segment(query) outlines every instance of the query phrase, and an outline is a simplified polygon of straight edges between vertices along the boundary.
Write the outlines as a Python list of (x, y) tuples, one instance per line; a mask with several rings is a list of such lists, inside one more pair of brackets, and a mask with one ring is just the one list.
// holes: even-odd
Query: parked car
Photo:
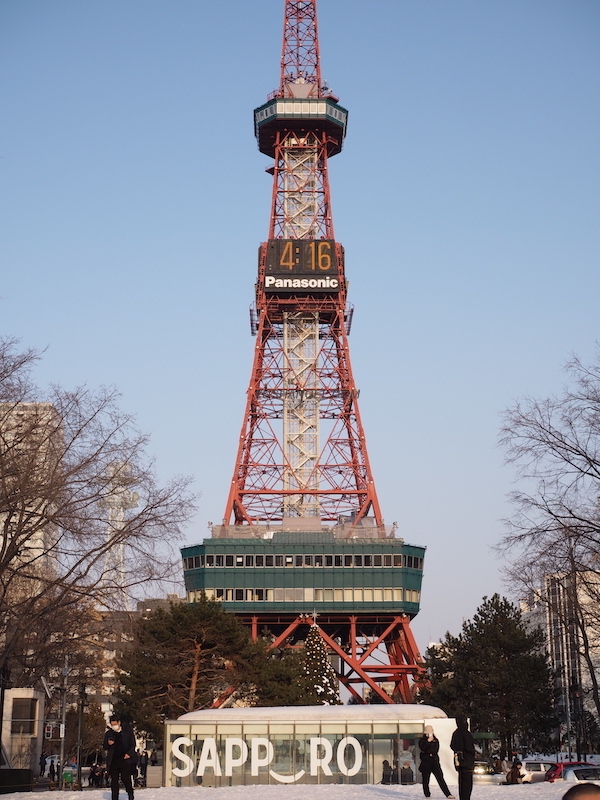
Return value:
[(552, 765), (552, 766), (545, 774), (544, 780), (552, 782), (563, 779), (563, 772), (566, 767), (586, 767), (590, 766), (587, 762), (575, 761), (570, 762), (560, 762)]
[(600, 785), (600, 767), (588, 764), (586, 767), (575, 767), (571, 766), (567, 767), (563, 770), (563, 780), (566, 782), (586, 782), (598, 784)]
[(492, 765), (485, 761), (476, 761), (474, 769), (474, 783), (478, 784), (497, 785), (505, 780), (505, 775), (495, 773)]
[(524, 760), (522, 763), (523, 767), (527, 774), (523, 778), (523, 783), (534, 783), (544, 781), (546, 774), (551, 768), (556, 767), (556, 762), (551, 761), (529, 760)]

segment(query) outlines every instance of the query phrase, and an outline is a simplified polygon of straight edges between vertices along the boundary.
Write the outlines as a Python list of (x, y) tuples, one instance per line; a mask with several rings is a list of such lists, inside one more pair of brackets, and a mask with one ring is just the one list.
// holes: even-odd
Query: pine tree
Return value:
[(313, 624), (305, 641), (303, 679), (307, 700), (310, 704), (319, 705), (341, 705), (337, 677), (328, 657), (327, 650), (318, 625)]
[(555, 726), (552, 681), (546, 655), (542, 650), (543, 636), (539, 630), (529, 631), (523, 623), (519, 609), (496, 593), (492, 598), (484, 598), (472, 621), (466, 621), (458, 638), (447, 633), (444, 641), (428, 650), (425, 661), (428, 673), (428, 684), (422, 684), (419, 691), (420, 701), (441, 707), (450, 717), (463, 712), (472, 719), (473, 728), (481, 732), (494, 732), (499, 735), (504, 751), (511, 752), (517, 736), (522, 745), (543, 748)]

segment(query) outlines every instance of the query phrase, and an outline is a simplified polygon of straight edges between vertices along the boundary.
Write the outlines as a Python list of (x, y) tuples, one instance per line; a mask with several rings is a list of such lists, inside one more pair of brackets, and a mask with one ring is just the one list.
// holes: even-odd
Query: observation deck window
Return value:
[(245, 566), (248, 567), (254, 567), (254, 555), (246, 555), (245, 558)]
[[(265, 557), (262, 555), (256, 555), (255, 558), (255, 563), (256, 567), (263, 567), (264, 565)], [(272, 560), (272, 555), (271, 558)]]
[(381, 567), (382, 565), (382, 555), (377, 554), (373, 556), (373, 566), (377, 567)]
[(337, 567), (342, 567), (343, 565), (343, 560), (341, 555), (335, 555), (334, 558), (334, 566)]

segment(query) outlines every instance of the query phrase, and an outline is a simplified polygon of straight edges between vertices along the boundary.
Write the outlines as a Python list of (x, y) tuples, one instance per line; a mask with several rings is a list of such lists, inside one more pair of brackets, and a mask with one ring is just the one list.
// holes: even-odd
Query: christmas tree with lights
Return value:
[(304, 657), (303, 680), (307, 697), (311, 697), (314, 705), (341, 705), (337, 677), (328, 657), (327, 650), (318, 625), (313, 623), (305, 641)]

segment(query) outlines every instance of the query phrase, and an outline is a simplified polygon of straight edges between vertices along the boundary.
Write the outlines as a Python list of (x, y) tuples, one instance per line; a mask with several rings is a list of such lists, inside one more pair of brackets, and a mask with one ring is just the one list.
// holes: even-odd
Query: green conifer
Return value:
[(327, 650), (318, 625), (312, 624), (305, 642), (303, 680), (307, 696), (312, 698), (313, 705), (340, 705), (339, 689), (337, 677), (328, 657)]

